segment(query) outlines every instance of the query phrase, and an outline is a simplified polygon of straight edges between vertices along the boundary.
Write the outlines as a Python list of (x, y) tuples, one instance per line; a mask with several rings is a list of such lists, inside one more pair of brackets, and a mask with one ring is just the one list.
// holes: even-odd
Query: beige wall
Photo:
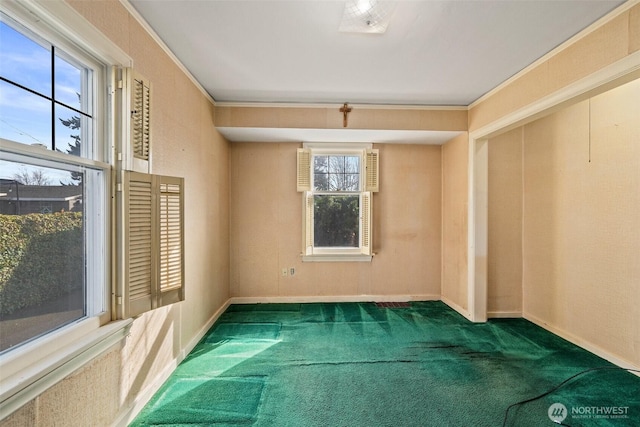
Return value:
[[(301, 238), (302, 195), (296, 191), (296, 149), (301, 145), (294, 143), (232, 143), (231, 151), (231, 296), (255, 299), (274, 297), (321, 297), (325, 298), (368, 295), (383, 296), (406, 296), (420, 298), (438, 298), (440, 294), (441, 173), (440, 146), (401, 145), (376, 145), (380, 150), (380, 191), (373, 196), (374, 217), (373, 244), (375, 255), (371, 263), (353, 262), (328, 263), (322, 262), (301, 262)], [(281, 269), (292, 266), (297, 270), (294, 276), (281, 277)]]
[[(223, 127), (278, 128), (300, 128), (343, 129), (343, 114), (338, 106), (328, 107), (271, 107), (267, 106), (245, 107), (216, 106), (216, 126)], [(368, 108), (364, 106), (353, 106), (351, 111), (348, 115), (348, 128), (353, 129), (436, 130), (441, 131), (466, 131), (468, 119), (467, 109), (463, 107), (415, 108)]]
[(463, 310), (468, 310), (468, 270), (467, 266), (468, 258), (468, 176), (469, 146), (468, 135), (465, 133), (442, 145), (442, 248), (442, 283), (441, 294), (444, 301)]
[(523, 284), (525, 316), (573, 338), (592, 349), (603, 351), (616, 358), (640, 366), (640, 228), (637, 223), (640, 204), (640, 79), (524, 126), (524, 155)]
[(185, 178), (185, 265), (186, 301), (153, 311), (135, 319), (129, 336), (121, 347), (116, 347), (47, 391), (2, 422), (2, 426), (48, 425), (80, 426), (95, 425), (109, 425), (135, 402), (182, 353), (229, 297), (229, 215), (228, 211), (229, 165), (229, 144), (214, 129), (214, 106), (178, 68), (123, 7), (119, 1), (69, 1), (71, 5), (131, 56), (135, 68), (153, 82), (154, 96), (152, 109), (153, 159), (153, 173), (180, 176)]
[(489, 140), (488, 147), (488, 222), (487, 309), (489, 317), (503, 316), (520, 317), (522, 309), (522, 212), (523, 206), (522, 145), (523, 131), (521, 127)]

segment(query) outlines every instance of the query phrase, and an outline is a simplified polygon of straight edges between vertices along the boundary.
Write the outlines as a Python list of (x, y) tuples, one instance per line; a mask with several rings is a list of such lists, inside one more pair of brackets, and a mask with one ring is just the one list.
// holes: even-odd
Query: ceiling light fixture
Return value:
[(348, 0), (345, 5), (343, 16), (339, 29), (340, 32), (365, 33), (381, 34), (385, 32), (390, 21), (392, 13), (396, 6), (395, 2), (372, 0)]

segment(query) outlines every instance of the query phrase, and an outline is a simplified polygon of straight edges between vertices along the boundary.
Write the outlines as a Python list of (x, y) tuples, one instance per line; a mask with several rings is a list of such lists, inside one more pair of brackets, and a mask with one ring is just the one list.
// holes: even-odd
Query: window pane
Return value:
[(359, 174), (345, 174), (341, 175), (342, 181), (341, 185), (343, 191), (359, 191)]
[[(83, 69), (73, 65), (68, 61), (57, 55), (55, 57), (55, 100), (59, 102), (83, 112), (90, 113), (82, 108), (81, 102), (86, 100), (81, 99), (83, 92), (82, 88), (83, 84), (83, 76), (85, 73)], [(89, 105), (85, 101), (84, 105)]]
[(314, 159), (314, 172), (317, 173), (325, 173), (325, 175), (328, 171), (328, 156), (315, 156)]
[(0, 80), (0, 137), (6, 139), (30, 145), (41, 145), (51, 149), (52, 134), (51, 127), (51, 102), (41, 97)]
[(329, 190), (328, 181), (328, 156), (314, 156), (314, 190), (327, 191)]
[(314, 189), (318, 191), (329, 191), (328, 176), (327, 174), (321, 174), (318, 173), (314, 174)]
[[(0, 352), (16, 346), (86, 316), (85, 295), (85, 249), (83, 203), (85, 172), (42, 167), (0, 160), (0, 272)], [(61, 182), (74, 183), (62, 186)]]
[(314, 247), (344, 247), (355, 248), (359, 247), (359, 195), (314, 195)]
[(359, 156), (314, 156), (314, 189), (320, 191), (359, 191), (359, 170), (360, 160)]
[[(12, 28), (4, 22), (0, 22), (0, 75), (5, 78), (28, 88), (48, 97), (51, 97), (51, 55), (50, 50), (43, 47)], [(3, 14), (2, 18), (5, 19)]]
[(91, 129), (92, 119), (82, 115), (70, 109), (60, 105), (56, 105), (56, 119), (55, 123), (56, 129), (56, 150), (78, 156), (85, 157), (89, 157), (86, 151), (87, 147), (82, 145), (83, 136), (89, 136)]
[(352, 156), (348, 156), (344, 158), (344, 169), (345, 173), (358, 174), (359, 172), (359, 164), (360, 158), (358, 157)]

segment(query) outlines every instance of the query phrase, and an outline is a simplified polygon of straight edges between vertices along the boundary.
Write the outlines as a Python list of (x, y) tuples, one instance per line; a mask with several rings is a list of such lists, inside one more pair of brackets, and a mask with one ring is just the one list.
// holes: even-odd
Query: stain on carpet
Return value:
[(410, 308), (411, 306), (409, 302), (376, 302), (376, 306), (379, 308)]

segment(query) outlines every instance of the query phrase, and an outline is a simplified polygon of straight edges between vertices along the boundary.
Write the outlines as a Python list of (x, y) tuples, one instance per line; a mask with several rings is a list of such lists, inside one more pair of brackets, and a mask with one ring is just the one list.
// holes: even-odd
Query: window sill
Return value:
[(132, 319), (111, 322), (97, 329), (93, 329), (64, 347), (48, 352), (46, 351), (52, 344), (46, 343), (35, 348), (20, 348), (0, 359), (6, 369), (5, 357), (21, 358), (25, 351), (31, 353), (35, 351), (39, 354), (48, 354), (35, 362), (21, 369), (3, 373), (0, 385), (0, 412), (3, 418), (12, 413), (84, 365), (100, 355), (119, 342), (126, 336), (132, 323)]
[(312, 255), (302, 255), (302, 261), (305, 262), (371, 262), (373, 257), (372, 255), (352, 254), (316, 254)]

